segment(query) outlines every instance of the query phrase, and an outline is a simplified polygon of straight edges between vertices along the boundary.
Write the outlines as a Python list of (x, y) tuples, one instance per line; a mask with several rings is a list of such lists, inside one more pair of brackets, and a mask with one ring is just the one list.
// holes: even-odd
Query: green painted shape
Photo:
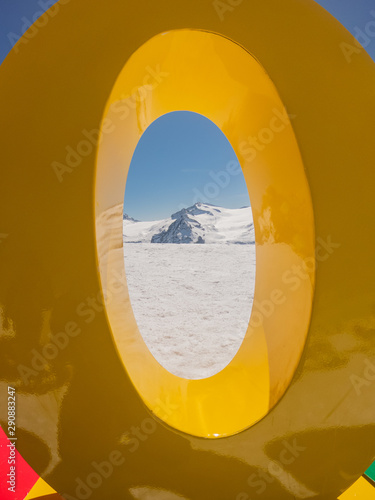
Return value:
[(365, 475), (366, 475), (371, 479), (374, 481), (375, 481), (375, 462), (366, 470)]

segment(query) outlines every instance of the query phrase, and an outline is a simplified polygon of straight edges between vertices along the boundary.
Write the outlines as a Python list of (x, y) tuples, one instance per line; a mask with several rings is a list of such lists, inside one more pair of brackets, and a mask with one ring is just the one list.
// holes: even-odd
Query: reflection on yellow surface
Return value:
[[(354, 44), (350, 34), (312, 0), (283, 2), (276, 0), (246, 0), (221, 21), (210, 1), (114, 2), (83, 0), (67, 3), (35, 36), (11, 51), (0, 67), (0, 144), (2, 169), (0, 207), (2, 217), (0, 255), (0, 302), (4, 332), (0, 352), (2, 384), (15, 386), (23, 401), (22, 418), (38, 423), (31, 432), (54, 453), (57, 441), (59, 462), (46, 474), (45, 452), (35, 454), (35, 439), (18, 441), (30, 465), (55, 487), (76, 498), (77, 476), (84, 482), (93, 470), (91, 464), (105, 460), (116, 449), (126, 459), (91, 497), (107, 500), (138, 486), (171, 491), (185, 498), (226, 500), (243, 496), (253, 498), (265, 481), (265, 500), (292, 500), (304, 485), (319, 498), (334, 499), (373, 462), (375, 384), (370, 380), (369, 363), (375, 364), (374, 325), (374, 265), (373, 224), (375, 207), (373, 201), (375, 142), (375, 65), (364, 51), (353, 54), (350, 65), (340, 50), (341, 43)], [(91, 153), (79, 157), (74, 166), (66, 148), (81, 151), (88, 132), (97, 131), (117, 77), (138, 48), (159, 33), (180, 28), (197, 28), (220, 34), (242, 45), (260, 62), (272, 79), (291, 118), (310, 188), (316, 232), (317, 259), (313, 309), (303, 356), (287, 391), (264, 419), (240, 433), (224, 439), (203, 439), (175, 430), (154, 417), (139, 396), (114, 346), (110, 328), (101, 303), (94, 230), (94, 209), (102, 215), (112, 206), (94, 192), (97, 145), (91, 140)], [(296, 214), (276, 191), (256, 190), (250, 193), (252, 203), (258, 210), (257, 246), (281, 248), (293, 232)], [(33, 350), (42, 353), (55, 334), (69, 331), (67, 347), (48, 360), (48, 369), (32, 366)], [(126, 437), (145, 423), (157, 428), (132, 454)], [(245, 173), (256, 165), (247, 134), (238, 155)], [(121, 203), (125, 184), (124, 159), (121, 155), (113, 200)], [(285, 441), (304, 450), (293, 463), (279, 462)], [(67, 388), (59, 404), (43, 409), (44, 393)], [(142, 85), (166, 82), (159, 59)], [(222, 127), (233, 146), (237, 123), (228, 119)], [(135, 117), (133, 99), (121, 104), (123, 116)], [(268, 183), (263, 164), (251, 174), (256, 181)], [(307, 250), (297, 234), (292, 247), (296, 257)], [(117, 277), (106, 273), (114, 296), (121, 287)], [(269, 396), (276, 393), (277, 373), (269, 373)], [(134, 136), (125, 135), (135, 145), (145, 124), (140, 118)], [(262, 127), (282, 127), (271, 112)], [(18, 370), (19, 364), (33, 370), (26, 384)], [(268, 476), (271, 460), (279, 460), (278, 475)], [(116, 215), (111, 240), (121, 245)], [(291, 293), (292, 268), (281, 283)], [(276, 230), (282, 213), (289, 222), (281, 231)], [(280, 132), (264, 151), (274, 148), (285, 132)], [(293, 253), (285, 254), (285, 263), (294, 265)], [(106, 176), (98, 170), (97, 183), (105, 182)], [(155, 117), (165, 111), (155, 102)], [(308, 312), (302, 307), (294, 309), (297, 316)], [(289, 190), (288, 201), (300, 195)], [(278, 212), (267, 208), (271, 199)], [(213, 96), (220, 82), (211, 84)], [(270, 369), (272, 355), (266, 341)], [(5, 418), (4, 405), (0, 408), (2, 422)], [(302, 204), (297, 214), (306, 214)], [(166, 405), (165, 414), (175, 408)], [(58, 162), (60, 175), (53, 169)], [(223, 105), (229, 101), (223, 93)]]
[[(311, 310), (314, 284), (314, 230), (311, 200), (299, 150), (288, 114), (273, 84), (260, 64), (246, 50), (224, 37), (200, 31), (176, 30), (154, 37), (135, 52), (120, 73), (107, 104), (102, 127), (102, 141), (99, 149), (96, 184), (97, 241), (103, 290), (109, 289), (111, 277), (124, 274), (122, 247), (122, 210), (115, 211), (116, 205), (122, 207), (126, 178), (133, 152), (142, 134), (151, 123), (163, 114), (178, 110), (194, 111), (211, 119), (227, 137), (240, 161), (249, 192), (254, 217), (257, 269), (253, 311), (245, 338), (235, 358), (218, 374), (202, 380), (188, 380), (172, 375), (155, 360), (141, 337), (132, 312), (126, 287), (123, 292), (106, 298), (106, 309), (118, 350), (131, 379), (145, 402), (156, 416), (177, 429), (194, 435), (214, 438), (236, 433), (260, 420), (285, 392), (300, 359), (307, 333)], [(255, 136), (259, 137), (258, 151), (252, 146)], [(151, 68), (158, 68), (157, 81)]]

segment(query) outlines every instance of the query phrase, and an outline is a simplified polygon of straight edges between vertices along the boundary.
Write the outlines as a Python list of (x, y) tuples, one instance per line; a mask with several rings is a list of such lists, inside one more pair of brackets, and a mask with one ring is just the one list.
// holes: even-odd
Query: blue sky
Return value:
[(235, 154), (229, 142), (219, 128), (202, 115), (185, 111), (179, 111), (164, 115), (150, 125), (139, 141), (130, 166), (125, 193), (124, 211), (139, 220), (154, 220), (167, 217), (181, 208), (190, 206), (197, 202), (206, 202), (228, 208), (239, 208), (250, 204), (246, 185)]
[[(215, 176), (224, 171), (229, 162), (236, 161), (234, 152), (225, 137), (208, 119), (192, 113), (178, 112), (163, 117), (149, 127), (140, 140), (130, 168), (127, 185), (124, 210), (130, 215), (141, 220), (151, 220), (167, 217), (184, 206), (189, 206), (198, 201), (205, 201), (230, 208), (241, 207), (249, 204), (246, 186), (242, 175), (220, 174), (219, 178)], [(55, 0), (1, 0), (0, 9), (0, 64), (5, 58), (16, 38), (22, 34), (28, 26), (28, 21), (32, 22), (53, 4)], [(358, 30), (364, 31), (370, 21), (375, 21), (375, 0), (319, 0), (318, 3), (338, 19), (354, 35), (358, 35)], [(373, 34), (366, 45), (366, 49), (375, 61), (375, 33), (372, 27)]]
[[(8, 39), (7, 35), (11, 32), (21, 35), (24, 22), (21, 17), (26, 17), (29, 21), (39, 12), (44, 12), (50, 6), (57, 2), (53, 0), (1, 0), (0, 7), (0, 61), (1, 63), (11, 48), (11, 44)], [(371, 10), (375, 10), (375, 4), (374, 0), (320, 0), (316, 1), (333, 15), (350, 31), (355, 34), (353, 30), (357, 26), (362, 30), (369, 21), (373, 19), (370, 14)], [(375, 36), (366, 49), (375, 61)]]
[[(357, 32), (356, 27), (363, 31), (370, 20), (374, 22), (375, 18), (371, 15), (371, 11), (375, 11), (375, 0), (314, 0), (332, 14), (337, 19), (356, 37)], [(366, 50), (375, 61), (375, 35), (370, 39), (370, 43), (366, 46)]]

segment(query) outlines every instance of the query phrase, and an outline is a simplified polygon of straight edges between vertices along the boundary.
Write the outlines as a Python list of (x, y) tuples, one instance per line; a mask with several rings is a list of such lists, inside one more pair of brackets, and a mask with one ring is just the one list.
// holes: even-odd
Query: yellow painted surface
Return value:
[(31, 500), (36, 499), (43, 496), (50, 495), (56, 493), (54, 489), (46, 483), (43, 479), (39, 478), (37, 482), (35, 484), (32, 489), (26, 497), (25, 500)]
[(339, 500), (375, 500), (375, 488), (365, 479), (362, 476), (358, 481), (339, 497)]
[[(128, 498), (136, 487), (177, 494), (186, 499), (223, 500), (255, 497), (260, 489), (265, 500), (291, 500), (295, 498), (335, 498), (373, 462), (375, 384), (370, 381), (375, 358), (374, 315), (374, 218), (373, 189), (374, 183), (375, 65), (365, 51), (353, 53), (350, 63), (342, 52), (342, 44), (354, 44), (348, 32), (313, 1), (246, 0), (220, 18), (210, 0), (147, 2), (73, 0), (60, 5), (60, 11), (32, 37), (21, 39), (0, 67), (1, 235), (0, 252), (0, 299), (2, 323), (1, 382), (18, 388), (18, 450), (55, 490), (77, 498), (77, 477), (85, 481), (96, 463), (115, 461), (114, 472), (92, 494), (91, 499)], [(140, 396), (144, 387), (135, 387), (137, 369), (123, 362), (113, 338), (115, 334), (111, 316), (101, 306), (102, 282), (110, 283), (114, 298), (126, 293), (124, 282), (97, 269), (107, 246), (98, 244), (94, 215), (111, 208), (110, 200), (98, 198), (97, 149), (91, 131), (98, 132), (116, 81), (135, 52), (158, 34), (181, 29), (192, 29), (220, 34), (243, 46), (265, 69), (283, 106), (293, 115), (292, 123), (311, 197), (317, 251), (314, 295), (307, 340), (301, 360), (285, 394), (288, 376), (279, 387), (281, 361), (286, 362), (281, 347), (272, 352), (278, 338), (267, 338), (268, 333), (286, 327), (271, 316), (257, 347), (258, 359), (264, 362), (264, 338), (269, 368), (268, 405), (274, 409), (258, 423), (224, 439), (205, 439), (182, 432), (156, 418)], [(258, 268), (265, 269), (265, 262), (275, 266), (275, 274), (256, 282), (257, 294), (268, 288), (268, 279), (282, 280), (290, 309), (285, 318), (308, 317), (310, 300), (301, 298), (300, 308), (292, 308), (294, 294), (302, 295), (304, 277), (294, 291), (279, 272), (284, 266), (272, 259), (273, 253), (285, 257), (285, 265), (294, 264), (287, 254), (292, 247), (297, 255), (306, 255), (306, 232), (299, 233), (307, 210), (291, 210), (284, 197), (296, 177), (285, 174), (284, 160), (278, 176), (284, 195), (273, 192), (250, 192), (251, 202), (261, 212), (254, 215), (263, 222), (256, 228)], [(206, 114), (218, 124), (236, 149), (245, 174), (260, 186), (271, 185), (265, 161), (246, 166), (234, 136), (241, 134), (233, 114), (225, 125), (222, 117), (243, 98), (240, 89), (224, 107), (223, 116), (215, 116), (214, 99), (220, 99), (220, 81), (208, 92)], [(149, 117), (143, 115), (133, 136), (126, 134), (125, 140), (135, 143), (149, 121), (167, 110), (159, 108)], [(118, 237), (117, 217), (106, 211), (108, 218), (104, 240)], [(46, 348), (58, 332), (68, 339), (66, 347)], [(167, 393), (163, 397), (165, 415), (176, 410)], [(203, 71), (200, 49), (191, 62)], [(125, 183), (125, 176), (112, 196), (118, 200)], [(45, 363), (36, 362), (36, 353), (50, 357)], [(229, 65), (222, 74), (233, 75), (237, 67)], [(152, 71), (162, 71), (162, 57)], [(264, 155), (276, 147), (281, 132)], [(300, 196), (300, 191), (289, 194), (288, 201)], [(156, 381), (144, 381), (146, 388), (154, 385)], [(0, 408), (0, 419), (5, 421), (4, 408)], [(45, 399), (57, 402), (46, 407)], [(132, 314), (125, 303), (127, 319)], [(264, 101), (259, 97), (253, 110)]]
[[(172, 375), (155, 360), (141, 337), (131, 310), (127, 290), (122, 294), (108, 294), (106, 308), (119, 353), (133, 382), (148, 406), (158, 417), (179, 430), (198, 436), (215, 438), (236, 433), (260, 420), (285, 392), (300, 359), (307, 333), (311, 310), (314, 281), (314, 226), (310, 195), (299, 150), (288, 115), (274, 86), (261, 65), (243, 48), (224, 37), (200, 31), (178, 30), (159, 35), (145, 44), (131, 57), (116, 81), (104, 114), (104, 129), (98, 155), (96, 194), (97, 233), (103, 289), (109, 289), (112, 276), (125, 275), (122, 252), (110, 250), (122, 247), (122, 210), (110, 219), (111, 237), (106, 233), (107, 213), (123, 202), (126, 177), (132, 156), (139, 139), (147, 127), (163, 114), (179, 110), (192, 111), (208, 117), (226, 134), (240, 161), (249, 192), (254, 218), (257, 260), (254, 309), (245, 338), (237, 354), (224, 370), (212, 377), (201, 380), (188, 380)], [(297, 292), (286, 298), (283, 278), (294, 266), (302, 268), (306, 276)], [(251, 148), (247, 140), (266, 128), (270, 131), (264, 134), (268, 144), (260, 146), (261, 152)], [(150, 85), (148, 68), (162, 68), (160, 80)], [(174, 408), (166, 416), (165, 407), (167, 399)], [(269, 217), (281, 210), (283, 214)]]

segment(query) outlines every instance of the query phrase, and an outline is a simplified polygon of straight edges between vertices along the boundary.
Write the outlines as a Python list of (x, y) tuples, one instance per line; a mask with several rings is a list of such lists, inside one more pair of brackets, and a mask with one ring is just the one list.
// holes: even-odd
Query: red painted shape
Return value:
[[(39, 478), (38, 474), (34, 471), (18, 452), (15, 445), (17, 441), (10, 441), (2, 428), (0, 426), (0, 500), (23, 500), (25, 498)], [(9, 483), (13, 478), (15, 477), (15, 483), (14, 491), (8, 490), (12, 487), (13, 483)], [(15, 470), (11, 468), (15, 466)], [(12, 475), (15, 471), (15, 476)]]

